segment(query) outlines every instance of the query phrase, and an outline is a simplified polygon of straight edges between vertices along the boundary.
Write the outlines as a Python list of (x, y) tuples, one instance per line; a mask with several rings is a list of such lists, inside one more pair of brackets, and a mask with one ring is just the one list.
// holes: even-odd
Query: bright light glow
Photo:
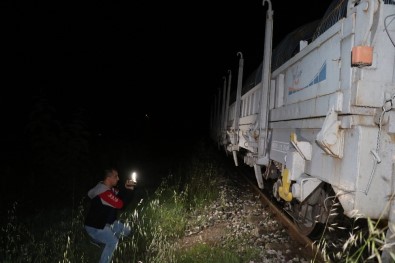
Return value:
[(137, 175), (137, 173), (136, 172), (132, 172), (131, 177), (131, 178), (133, 182), (138, 182), (136, 181)]

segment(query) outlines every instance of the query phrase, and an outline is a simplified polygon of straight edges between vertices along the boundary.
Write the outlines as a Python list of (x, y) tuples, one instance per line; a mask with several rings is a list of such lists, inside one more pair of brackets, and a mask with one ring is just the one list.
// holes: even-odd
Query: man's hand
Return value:
[(126, 180), (125, 184), (125, 188), (127, 189), (134, 190), (134, 186), (138, 185), (136, 184), (138, 183), (131, 180)]

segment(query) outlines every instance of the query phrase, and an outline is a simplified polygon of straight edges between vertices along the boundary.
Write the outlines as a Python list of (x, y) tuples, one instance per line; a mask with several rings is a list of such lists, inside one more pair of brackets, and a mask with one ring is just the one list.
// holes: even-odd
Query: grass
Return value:
[[(139, 202), (133, 209), (129, 209), (120, 215), (121, 219), (130, 223), (134, 233), (120, 242), (113, 258), (114, 262), (185, 263), (205, 262), (226, 263), (249, 262), (259, 258), (259, 249), (245, 245), (241, 254), (235, 247), (244, 245), (242, 240), (235, 239), (219, 246), (200, 243), (182, 250), (177, 241), (184, 236), (188, 223), (198, 211), (202, 211), (215, 200), (222, 200), (224, 193), (220, 191), (222, 169), (215, 160), (212, 152), (199, 150), (192, 158), (179, 166), (177, 170), (164, 179), (153, 195)], [(0, 247), (0, 263), (37, 262), (47, 263), (62, 262), (97, 262), (102, 250), (92, 245), (83, 228), (83, 222), (86, 206), (86, 200), (82, 199), (77, 209), (58, 211), (54, 214), (43, 214), (24, 220), (19, 220), (15, 214), (19, 206), (16, 202), (8, 212), (7, 222), (1, 226)], [(345, 243), (341, 251), (331, 257), (340, 262), (374, 262), (369, 260), (376, 260), (380, 262), (380, 249), (384, 244), (385, 237), (384, 230), (378, 226), (377, 222), (368, 219), (368, 233), (360, 232), (356, 229)], [(321, 253), (325, 255), (328, 245), (323, 237), (319, 243)], [(337, 226), (328, 223), (324, 231), (329, 231)]]
[[(384, 248), (388, 248), (394, 245), (386, 242), (386, 235), (388, 227), (385, 222), (383, 224), (380, 220), (373, 220), (369, 218), (364, 218), (355, 211), (354, 215), (350, 222), (350, 224), (347, 228), (338, 224), (337, 222), (331, 223), (327, 221), (320, 239), (317, 243), (318, 250), (315, 258), (318, 258), (318, 253), (321, 253), (321, 256), (328, 261), (345, 263), (368, 262), (382, 262), (382, 253)], [(346, 229), (351, 229), (351, 231), (346, 233), (350, 234), (343, 242), (342, 246), (337, 248), (335, 244), (329, 244), (326, 238), (328, 233), (338, 230), (339, 231), (343, 231)], [(338, 199), (333, 199), (330, 210), (330, 216), (336, 217), (342, 209), (341, 210), (340, 205), (336, 200)], [(390, 252), (391, 261), (395, 263), (395, 255)]]
[(233, 253), (228, 250), (222, 249), (214, 248), (206, 244), (198, 244), (189, 250), (180, 255), (178, 262), (181, 263), (201, 263), (199, 262), (212, 263), (224, 262), (233, 263), (238, 263), (242, 262), (239, 257), (238, 257)]
[[(196, 248), (189, 251), (185, 251), (185, 255), (179, 253), (177, 240), (183, 236), (191, 213), (196, 210), (201, 209), (218, 197), (218, 180), (221, 170), (207, 152), (201, 152), (186, 162), (179, 165), (178, 169), (164, 179), (153, 195), (139, 203), (136, 207), (121, 214), (120, 218), (130, 223), (134, 232), (131, 236), (121, 241), (113, 257), (113, 262), (188, 262), (188, 257), (193, 257), (193, 253), (201, 253), (205, 247)], [(83, 227), (83, 221), (86, 208), (86, 200), (82, 199), (77, 209), (42, 213), (26, 220), (20, 220), (16, 217), (18, 206), (16, 202), (8, 212), (7, 221), (1, 229), (0, 246), (0, 262), (4, 263), (27, 262), (97, 262), (102, 250), (92, 245)], [(207, 253), (214, 256), (220, 252), (214, 253), (211, 248), (207, 248)], [(212, 259), (216, 262), (221, 262), (216, 259)]]

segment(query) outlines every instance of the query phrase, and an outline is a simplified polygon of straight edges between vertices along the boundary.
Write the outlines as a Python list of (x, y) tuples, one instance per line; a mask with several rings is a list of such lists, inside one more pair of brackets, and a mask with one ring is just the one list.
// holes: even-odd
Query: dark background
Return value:
[[(220, 1), (81, 1), (77, 2), (41, 1), (4, 1), (0, 4), (2, 50), (1, 54), (2, 82), (0, 108), (2, 124), (0, 140), (1, 166), (4, 179), (1, 185), (1, 210), (8, 209), (15, 200), (23, 211), (34, 212), (38, 210), (66, 206), (75, 206), (81, 196), (97, 182), (104, 166), (119, 167), (122, 180), (134, 169), (139, 171), (141, 189), (155, 184), (175, 166), (183, 152), (190, 151), (193, 144), (202, 138), (207, 138), (210, 118), (209, 113), (212, 98), (223, 86), (223, 78), (231, 69), (233, 88), (236, 83), (238, 60), (237, 52), (241, 51), (245, 60), (244, 78), (260, 65), (263, 55), (265, 20), (268, 4), (262, 5), (262, 1)], [(289, 32), (306, 23), (322, 17), (330, 1), (284, 1), (272, 0), (274, 31), (273, 47)]]

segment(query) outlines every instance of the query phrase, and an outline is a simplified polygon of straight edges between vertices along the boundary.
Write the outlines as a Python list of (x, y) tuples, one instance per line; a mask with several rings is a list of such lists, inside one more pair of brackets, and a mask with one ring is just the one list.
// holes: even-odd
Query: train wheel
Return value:
[(314, 205), (304, 204), (303, 205), (299, 204), (295, 204), (292, 210), (297, 211), (298, 217), (294, 218), (294, 222), (302, 234), (312, 239), (319, 239), (324, 229), (324, 224), (320, 223), (315, 220), (320, 214), (320, 207), (318, 204)]

